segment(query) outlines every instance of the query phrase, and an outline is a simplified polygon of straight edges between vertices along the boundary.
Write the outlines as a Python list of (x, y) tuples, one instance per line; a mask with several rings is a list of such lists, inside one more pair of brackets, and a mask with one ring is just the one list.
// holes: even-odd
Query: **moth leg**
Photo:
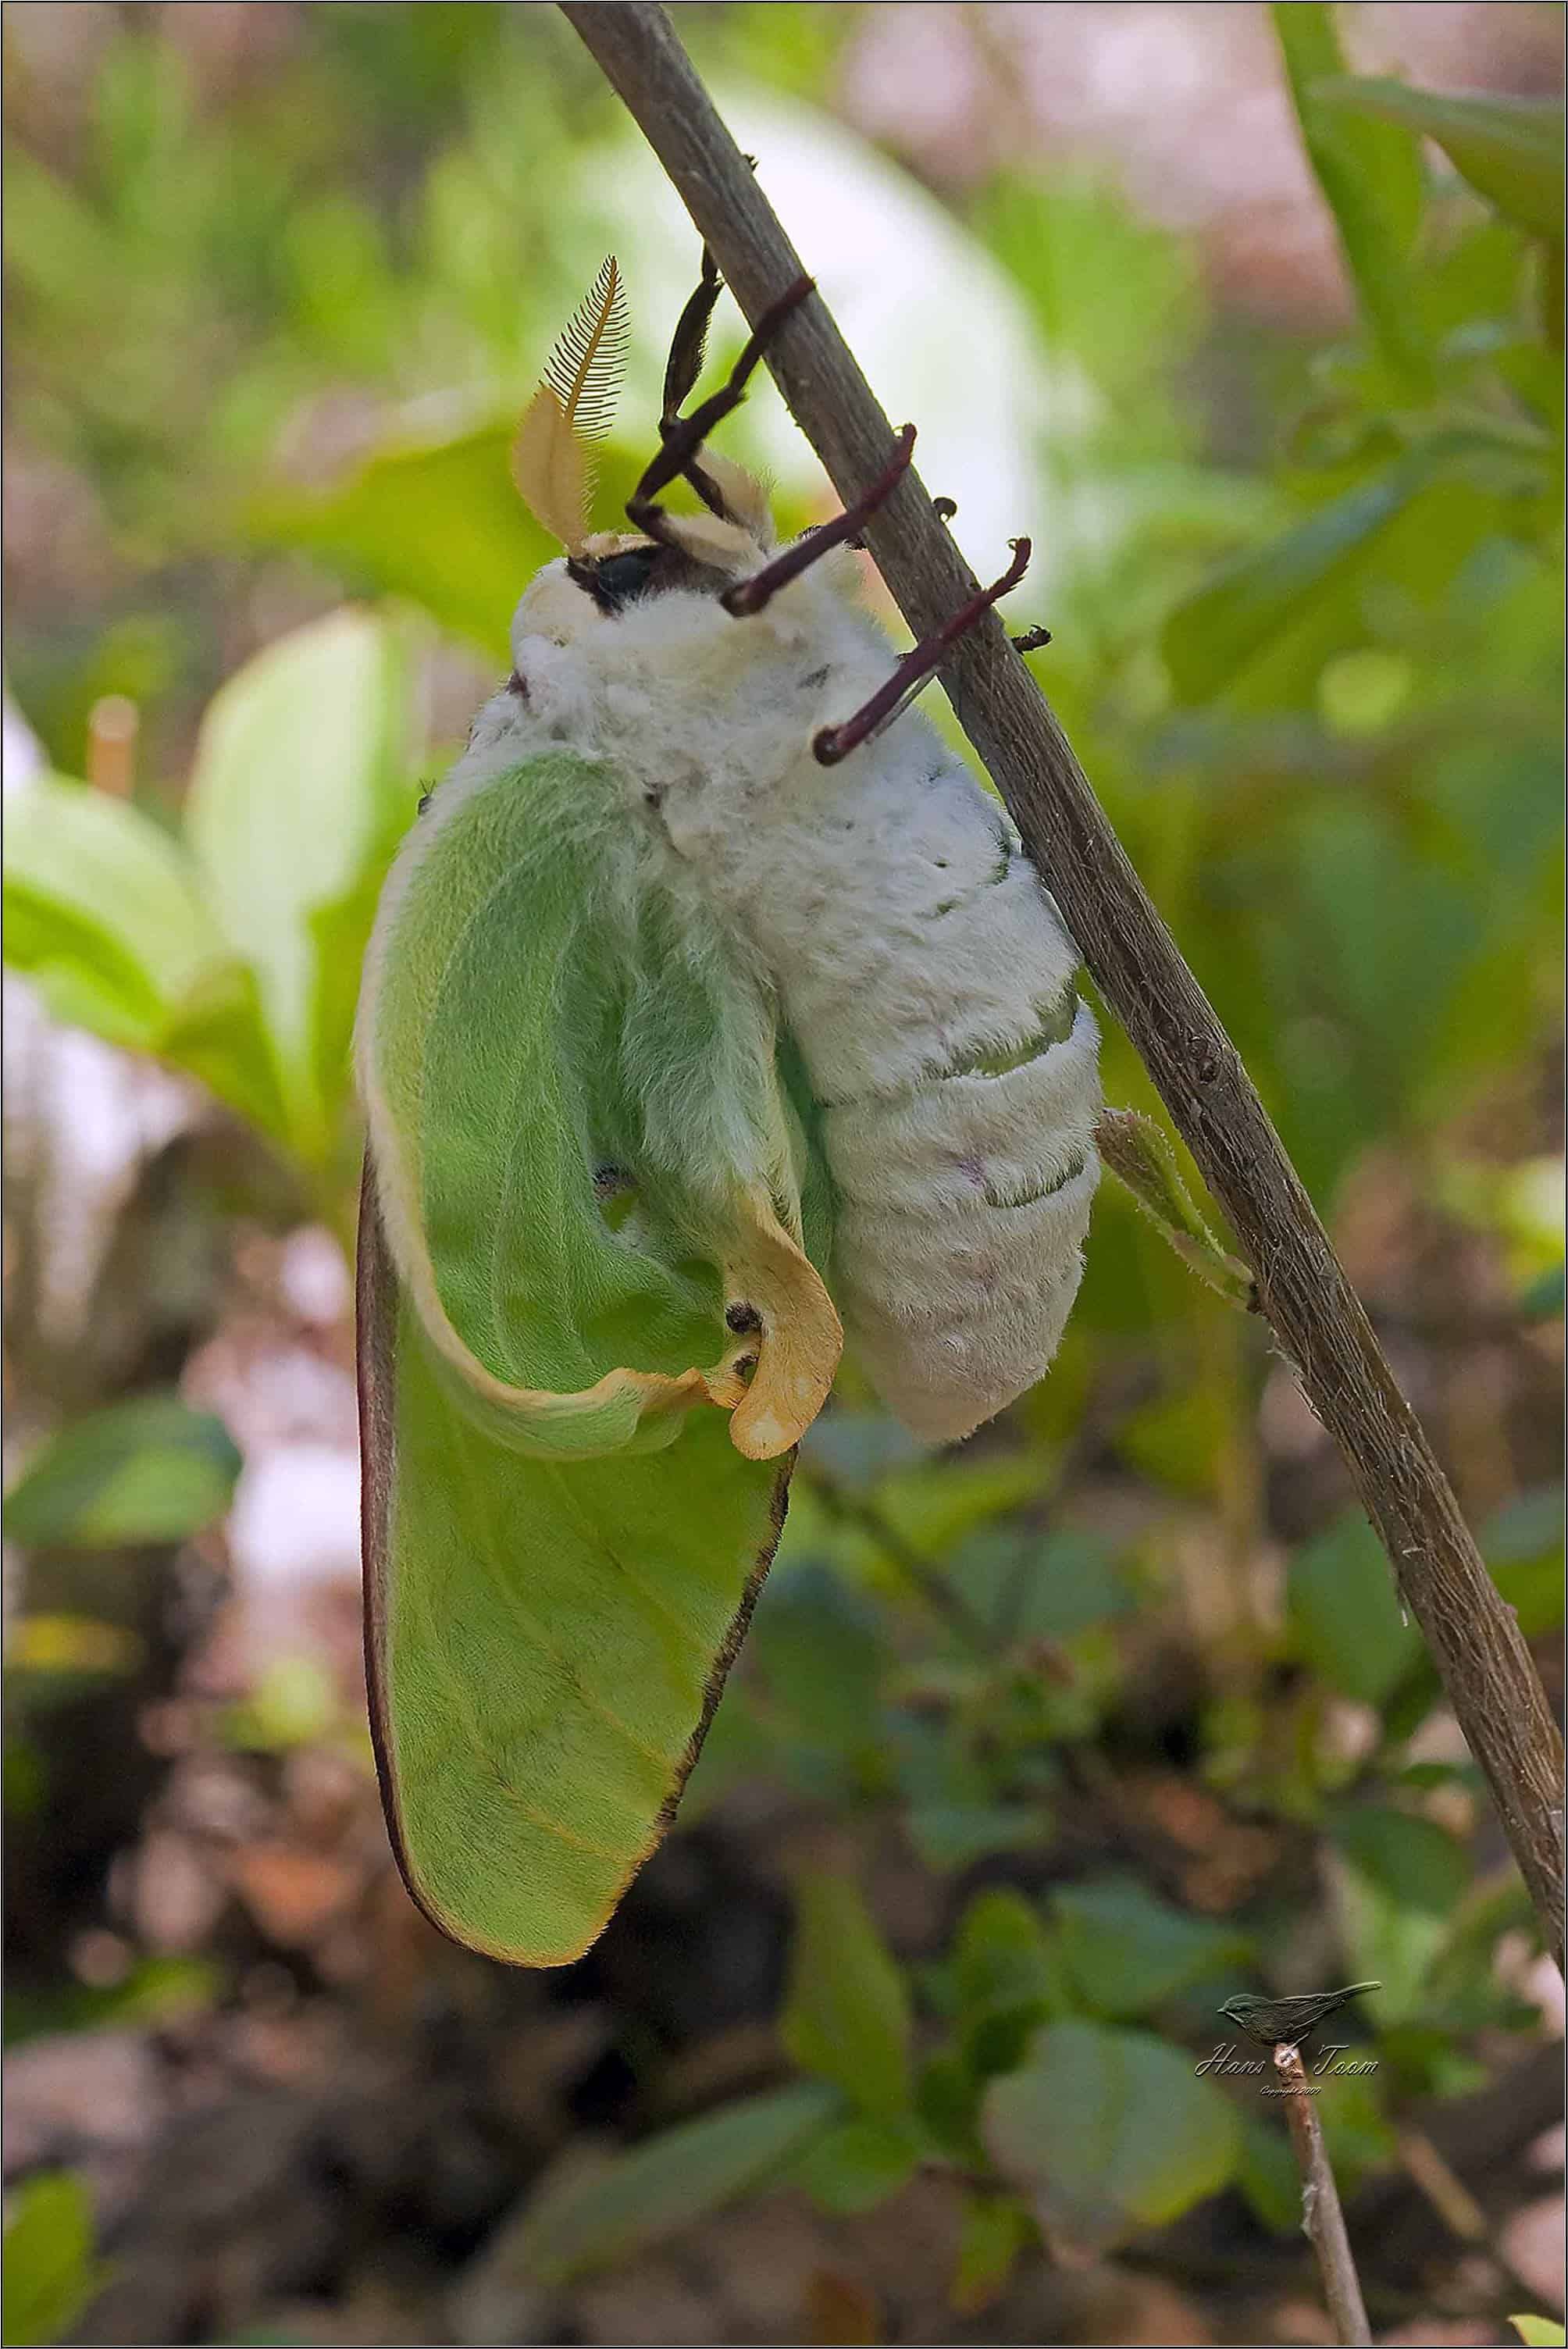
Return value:
[[(660, 448), (641, 478), (625, 509), (634, 526), (660, 543), (671, 543), (664, 511), (655, 501), (658, 492), (683, 475), (715, 426), (742, 403), (748, 382), (774, 334), (789, 314), (815, 289), (813, 280), (803, 276), (767, 310), (749, 338), (726, 384), (686, 416), (674, 419)], [(707, 291), (700, 287), (695, 304)]]
[[(724, 280), (707, 243), (703, 244), (699, 284), (683, 308), (676, 326), (666, 363), (659, 426), (661, 444), (666, 443), (682, 422), (681, 409), (696, 387), (705, 360), (709, 326)], [(711, 512), (722, 519), (729, 519), (720, 492), (694, 458), (682, 468), (683, 475)]]
[(733, 617), (758, 614), (779, 591), (833, 547), (845, 543), (857, 543), (863, 526), (901, 480), (912, 461), (916, 429), (908, 423), (900, 431), (894, 457), (853, 505), (794, 543), (756, 574), (727, 590), (718, 600)]
[(987, 588), (979, 591), (903, 657), (881, 689), (840, 726), (821, 729), (813, 739), (813, 754), (820, 763), (831, 766), (882, 730), (907, 708), (929, 681), (945, 652), (1003, 595), (1022, 579), (1033, 550), (1027, 537), (1011, 542), (1016, 554), (1006, 572)]

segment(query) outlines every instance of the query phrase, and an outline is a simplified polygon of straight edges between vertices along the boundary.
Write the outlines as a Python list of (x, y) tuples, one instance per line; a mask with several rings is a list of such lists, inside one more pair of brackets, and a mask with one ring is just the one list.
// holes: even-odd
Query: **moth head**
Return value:
[[(564, 559), (547, 565), (525, 594), (514, 617), (512, 636), (540, 636), (564, 645), (651, 597), (677, 589), (717, 596), (770, 552), (775, 537), (766, 488), (745, 470), (703, 448), (696, 480), (708, 511), (660, 516), (659, 536), (595, 533), (588, 527), (593, 481), (594, 442), (609, 427), (623, 370), (628, 330), (622, 279), (612, 254), (556, 344), (513, 443), (512, 470), (519, 491), (536, 517), (566, 551)], [(672, 349), (664, 393), (666, 422), (695, 385), (717, 278), (705, 254), (703, 287), (683, 314)]]
[(563, 647), (577, 643), (643, 607), (654, 599), (678, 590), (717, 598), (737, 574), (736, 564), (707, 562), (678, 543), (660, 543), (632, 533), (596, 533), (586, 535), (571, 554), (546, 565), (525, 590), (514, 615), (511, 635), (514, 647), (528, 638), (542, 638)]

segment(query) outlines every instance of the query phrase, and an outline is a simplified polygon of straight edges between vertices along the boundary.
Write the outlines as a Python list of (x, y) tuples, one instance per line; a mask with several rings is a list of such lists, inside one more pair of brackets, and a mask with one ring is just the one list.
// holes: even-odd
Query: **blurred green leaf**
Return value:
[(1159, 1395), (1122, 1416), (1114, 1438), (1118, 1451), (1153, 1482), (1179, 1493), (1211, 1496), (1215, 1491), (1226, 1447), (1233, 1439), (1233, 1413), (1224, 1390), (1213, 1381), (1189, 1381), (1170, 1392)]
[(999, 1803), (989, 1804), (929, 1803), (912, 1805), (905, 1822), (913, 1845), (925, 1865), (939, 1874), (959, 1870), (989, 1855), (1026, 1847), (1043, 1841), (1049, 1831), (1049, 1816), (1041, 1804)]
[(5, 1660), (6, 1673), (27, 1675), (28, 1713), (73, 1702), (93, 1681), (130, 1675), (137, 1671), (145, 1657), (145, 1644), (137, 1634), (119, 1625), (79, 1615), (30, 1610), (17, 1617), (7, 1633)]
[(1566, 2337), (1563, 2324), (1557, 2321), (1529, 2314), (1515, 2314), (1509, 2317), (1508, 2322), (1515, 2328), (1527, 2349), (1563, 2349)]
[(241, 1750), (273, 1753), (319, 1744), (329, 1734), (341, 1709), (336, 1680), (327, 1661), (320, 1654), (302, 1653), (276, 1657), (264, 1667), (246, 1697), (225, 1710), (221, 1724), (226, 1743)]
[(5, 961), (34, 980), (54, 1017), (187, 1069), (267, 1133), (279, 1137), (284, 1123), (276, 1078), (249, 976), (235, 960), (202, 899), (199, 876), (175, 841), (133, 806), (63, 778), (36, 777), (7, 798), (5, 888)]
[(1138, 1602), (1129, 1577), (1106, 1542), (1092, 1535), (1067, 1528), (1048, 1532), (993, 1526), (969, 1537), (952, 1559), (949, 1571), (954, 1586), (999, 1638), (1013, 1641), (1037, 1640), (1062, 1641), (1129, 1614)]
[(882, 1651), (876, 1613), (861, 1596), (827, 1568), (809, 1563), (769, 1579), (749, 1635), (753, 1671), (771, 1702), (784, 1709), (796, 1733), (841, 1750), (854, 1749), (876, 1735)]
[(982, 2133), (1001, 2174), (1027, 2190), (1043, 2220), (1081, 2247), (1107, 2248), (1138, 2227), (1165, 2224), (1229, 2181), (1242, 2143), (1239, 2115), (1204, 2079), (1196, 2077), (1189, 2053), (1149, 2035), (1065, 2020), (1037, 2033), (1022, 2069), (990, 2083), (983, 2105)]
[(1041, 1462), (1023, 1454), (975, 1460), (950, 1457), (913, 1465), (888, 1477), (877, 1490), (877, 1503), (893, 1529), (934, 1558), (941, 1558), (969, 1533), (1041, 1495)]
[(1538, 1321), (1549, 1320), (1561, 1317), (1568, 1301), (1568, 1280), (1565, 1277), (1565, 1267), (1560, 1266), (1548, 1268), (1533, 1278), (1519, 1299), (1519, 1309), (1525, 1319)]
[(1326, 78), (1343, 77), (1345, 67), (1331, 9), (1315, 0), (1284, 0), (1271, 10), (1307, 156), (1331, 211), (1362, 307), (1387, 358), (1406, 373), (1418, 369), (1422, 355), (1418, 305), (1412, 280), (1412, 262), (1423, 209), (1423, 183), (1418, 141), (1403, 125), (1346, 111), (1321, 99), (1319, 88)]
[(1310, 707), (1326, 661), (1365, 642), (1380, 599), (1430, 604), (1497, 519), (1498, 499), (1488, 475), (1489, 449), (1471, 433), (1433, 434), (1315, 511), (1282, 535), (1239, 554), (1172, 611), (1163, 631), (1162, 647), (1177, 702), (1195, 706), (1223, 691), (1241, 709)]
[(844, 1877), (816, 1875), (806, 1878), (799, 1888), (788, 1992), (779, 2026), (784, 2044), (795, 2064), (840, 2087), (861, 2112), (873, 2119), (894, 2120), (908, 2112), (912, 2095), (910, 1999), (904, 1978), (883, 1942), (857, 1888)]
[(407, 776), (407, 685), (403, 648), (390, 626), (368, 614), (347, 608), (277, 640), (225, 684), (205, 713), (186, 810), (187, 832), (211, 905), (227, 938), (253, 968), (287, 1098), (294, 1148), (307, 1163), (320, 1163), (331, 1148), (348, 1090), (354, 981), (387, 864), (414, 811)]
[(972, 2195), (964, 2206), (956, 2265), (948, 2297), (959, 2315), (974, 2315), (985, 2310), (1005, 2290), (1020, 2252), (1026, 2248), (1034, 2230), (1027, 2210), (1011, 2198)]
[(1379, 1980), (1376, 2020), (1380, 2031), (1396, 2031), (1409, 2023), (1425, 2028), (1431, 2019), (1434, 1975), (1449, 1933), (1449, 1920), (1428, 1909), (1412, 1905), (1351, 1861), (1338, 1868), (1346, 1973), (1352, 1978)]
[[(918, 2071), (914, 2105), (920, 2121), (944, 2150), (964, 2159), (978, 2158), (972, 2126), (977, 2101), (976, 2083), (967, 2064), (953, 2048), (943, 2048), (927, 2057)], [(938, 1966), (928, 1972), (934, 1998), (941, 1995), (944, 1985), (944, 1970)]]
[(1398, 2157), (1398, 2133), (1385, 2113), (1381, 2075), (1333, 2077), (1317, 2101), (1326, 2148), (1342, 2196), (1349, 2196), (1362, 2178), (1390, 2164)]
[(1493, 1516), (1480, 1532), (1480, 1547), (1492, 1578), (1506, 1602), (1515, 1609), (1521, 1630), (1527, 1639), (1535, 1639), (1563, 1629), (1564, 1604), (1563, 1488), (1558, 1484), (1523, 1494)]
[(1256, 2217), (1272, 2233), (1284, 2238), (1293, 2237), (1302, 2225), (1301, 2176), (1283, 2129), (1269, 2127), (1254, 2116), (1245, 2119), (1234, 2181)]
[(585, 2174), (575, 2164), (554, 2180), (547, 2174), (508, 2240), (509, 2261), (517, 2271), (545, 2286), (562, 2285), (583, 2274), (628, 2260), (655, 2243), (683, 2230), (778, 2175), (830, 2123), (839, 2106), (831, 2090), (809, 2081), (748, 2099), (655, 2136)]
[(1432, 139), (1472, 188), (1506, 216), (1538, 236), (1561, 243), (1563, 234), (1564, 187), (1564, 115), (1561, 99), (1441, 92), (1416, 88), (1388, 78), (1328, 78), (1313, 85), (1314, 106), (1373, 117)]
[(173, 1394), (148, 1394), (87, 1414), (49, 1440), (20, 1476), (4, 1503), (6, 1534), (33, 1547), (102, 1548), (129, 1544), (181, 1541), (226, 1510), (242, 1464), (240, 1455), (221, 1420), (192, 1410)]
[(961, 2046), (965, 2065), (976, 2080), (1016, 2066), (1032, 2033), (1041, 2024), (1074, 2011), (1074, 1991), (1056, 1937), (1049, 1934), (1031, 1903), (1011, 1889), (998, 1888), (978, 1894), (965, 1911), (944, 1975), (959, 2012)]
[(1057, 1890), (1050, 1905), (1058, 1922), (1060, 1954), (1083, 2004), (1108, 2018), (1130, 2018), (1144, 2013), (1193, 1983), (1250, 1955), (1250, 1943), (1244, 1935), (1212, 1920), (1187, 1915), (1155, 1898), (1132, 1878), (1110, 1877)]
[(1422, 1645), (1414, 1626), (1405, 1619), (1387, 1556), (1367, 1520), (1358, 1515), (1347, 1515), (1326, 1533), (1298, 1549), (1290, 1562), (1287, 1589), (1288, 1616), (1294, 1648), (1320, 1676), (1344, 1694), (1374, 1706), (1383, 1701), (1419, 1656)]
[(561, 551), (523, 506), (511, 481), (510, 454), (516, 421), (484, 426), (443, 442), (382, 450), (337, 491), (316, 498), (271, 492), (251, 502), (244, 519), (253, 535), (263, 543), (288, 545), (337, 560), (361, 592), (406, 596), (443, 626), (470, 640), (500, 666), (509, 661), (508, 633), (512, 610), (531, 575)]
[(1431, 1820), (1387, 1806), (1357, 1804), (1345, 1806), (1335, 1814), (1329, 1826), (1333, 1840), (1353, 1866), (1398, 1905), (1434, 1916), (1447, 1916), (1460, 1899), (1470, 1877), (1470, 1863), (1462, 1844)]
[(5, 2342), (20, 2349), (59, 2341), (69, 2330), (105, 2282), (108, 2272), (93, 2258), (94, 2230), (88, 2195), (81, 2178), (68, 2170), (37, 2173), (16, 2189), (4, 2230)]
[(222, 1993), (224, 1980), (219, 1968), (205, 1959), (169, 1955), (138, 1959), (121, 1982), (101, 1987), (72, 1981), (55, 1991), (34, 1993), (13, 1984), (5, 2000), (4, 2035), (7, 2047), (39, 2035), (169, 2023), (209, 2010)]
[(1060, 2005), (1065, 1989), (1060, 1957), (1036, 1908), (1022, 1893), (1001, 1886), (977, 1893), (965, 1908), (954, 1940), (950, 1971), (961, 2011), (971, 2015), (1015, 2005)]
[(181, 999), (225, 957), (223, 942), (201, 903), (194, 875), (176, 843), (136, 808), (78, 783), (47, 776), (35, 778), (6, 802), (5, 961), (34, 978), (58, 1015), (144, 1050), (157, 1050)]
[(874, 2208), (899, 2193), (913, 2176), (922, 2156), (922, 2134), (910, 2123), (859, 2118), (842, 2122), (814, 2138), (792, 2168), (791, 2176), (822, 2208), (840, 2215), (855, 2215)]

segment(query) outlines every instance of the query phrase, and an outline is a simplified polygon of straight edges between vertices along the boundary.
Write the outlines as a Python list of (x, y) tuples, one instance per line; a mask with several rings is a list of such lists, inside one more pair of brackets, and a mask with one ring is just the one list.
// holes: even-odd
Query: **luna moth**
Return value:
[[(565, 1964), (591, 1945), (672, 1816), (779, 1535), (794, 1449), (828, 1396), (847, 1331), (888, 1407), (927, 1439), (962, 1437), (1040, 1377), (1075, 1297), (1097, 1167), (1097, 1030), (1074, 985), (1077, 954), (1008, 821), (906, 699), (928, 647), (892, 672), (884, 633), (857, 605), (849, 540), (907, 460), (913, 434), (861, 504), (780, 552), (761, 485), (706, 445), (764, 347), (766, 321), (723, 390), (686, 416), (719, 280), (708, 261), (676, 335), (656, 456), (628, 508), (633, 534), (589, 530), (593, 439), (607, 419), (625, 314), (613, 260), (558, 344), (513, 451), (519, 487), (565, 551), (526, 588), (511, 626), (513, 667), (409, 833), (387, 881), (366, 958), (355, 1050), (367, 1130), (358, 1288), (367, 1663), (372, 1723), (392, 1843), (415, 1900), (453, 1939), (512, 1963)], [(654, 493), (683, 476), (703, 511), (670, 513)]]

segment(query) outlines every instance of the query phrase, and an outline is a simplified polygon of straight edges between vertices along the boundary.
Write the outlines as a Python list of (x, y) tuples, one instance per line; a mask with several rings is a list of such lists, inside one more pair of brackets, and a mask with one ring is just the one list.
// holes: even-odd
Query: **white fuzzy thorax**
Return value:
[[(437, 799), (553, 747), (603, 762), (624, 784), (628, 861), (674, 859), (765, 965), (825, 1116), (824, 1146), (839, 1197), (830, 1285), (865, 1366), (890, 1407), (921, 1435), (944, 1441), (965, 1434), (1039, 1378), (1054, 1352), (1076, 1290), (1098, 1165), (1091, 1136), (1100, 1103), (1095, 1021), (1072, 986), (1078, 956), (1010, 823), (916, 710), (831, 768), (812, 757), (814, 734), (848, 718), (885, 679), (895, 657), (882, 630), (853, 601), (853, 558), (827, 555), (751, 617), (731, 618), (713, 594), (683, 587), (648, 595), (607, 616), (556, 562), (524, 594), (511, 626), (515, 678), (480, 709), (468, 749)], [(728, 576), (761, 567), (764, 538), (702, 524)]]

